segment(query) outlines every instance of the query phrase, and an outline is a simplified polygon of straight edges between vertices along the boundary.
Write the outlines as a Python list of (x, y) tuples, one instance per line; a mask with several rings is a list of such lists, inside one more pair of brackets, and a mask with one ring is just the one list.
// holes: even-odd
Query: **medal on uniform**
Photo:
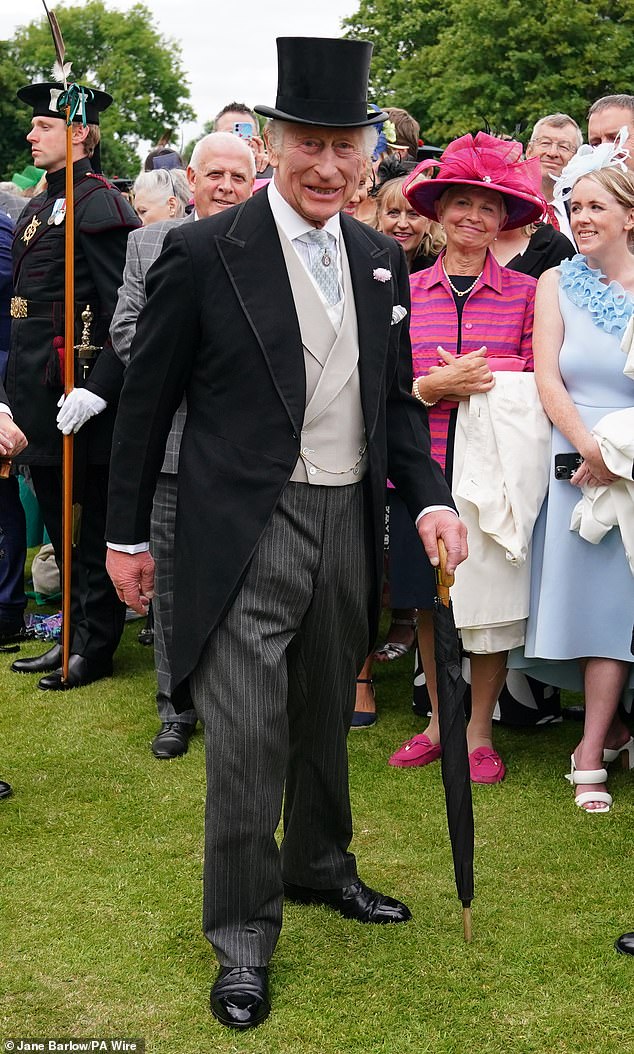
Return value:
[(41, 224), (41, 221), (36, 217), (34, 217), (24, 231), (22, 239), (26, 246), (35, 234), (38, 228)]
[(60, 225), (64, 220), (66, 212), (66, 198), (61, 198), (55, 200), (51, 214), (48, 219), (48, 225)]

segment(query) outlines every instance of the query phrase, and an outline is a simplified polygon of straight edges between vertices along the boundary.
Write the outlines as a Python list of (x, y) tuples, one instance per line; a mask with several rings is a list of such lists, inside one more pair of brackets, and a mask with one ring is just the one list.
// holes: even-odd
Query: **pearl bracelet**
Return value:
[(413, 394), (417, 400), (421, 402), (426, 408), (431, 408), (436, 405), (438, 399), (431, 402), (426, 400), (421, 396), (419, 388), (419, 382), (420, 378), (415, 378), (413, 385)]

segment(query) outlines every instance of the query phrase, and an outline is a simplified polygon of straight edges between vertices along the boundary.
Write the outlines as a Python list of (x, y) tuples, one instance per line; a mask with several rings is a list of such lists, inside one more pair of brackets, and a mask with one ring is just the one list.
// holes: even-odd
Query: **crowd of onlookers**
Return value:
[[(16, 656), (10, 667), (48, 693), (84, 688), (112, 675), (128, 606), (152, 618), (159, 722), (151, 750), (164, 761), (185, 754), (199, 718), (204, 724), (207, 766), (203, 928), (222, 965), (211, 995), (212, 1012), (227, 1027), (252, 1028), (268, 1016), (267, 968), (281, 928), (283, 900), (324, 905), (360, 923), (405, 923), (410, 908), (360, 881), (353, 852), (346, 746), (348, 728), (370, 729), (377, 721), (374, 670), (417, 651), (412, 680), (413, 709), (428, 722), (389, 756), (393, 768), (426, 767), (443, 755), (442, 684), (436, 668), (436, 562), (445, 543), (464, 678), (469, 682), (466, 782), (497, 785), (508, 771), (494, 744), (494, 720), (543, 726), (562, 719), (561, 689), (583, 692), (583, 730), (567, 773), (579, 808), (589, 815), (609, 812), (608, 766), (619, 758), (634, 768), (634, 745), (625, 714), (633, 693), (634, 527), (634, 95), (605, 96), (590, 106), (587, 132), (566, 112), (543, 114), (524, 145), (507, 136), (467, 132), (439, 149), (422, 145), (417, 121), (403, 109), (369, 110), (366, 95), (371, 46), (359, 41), (280, 37), (277, 105), (253, 110), (235, 101), (224, 107), (186, 161), (167, 143), (152, 149), (133, 185), (116, 187), (101, 174), (99, 117), (114, 101), (107, 92), (45, 82), (19, 88), (18, 99), (30, 107), (32, 166), (0, 193), (3, 328), (0, 343), (0, 649), (17, 650), (30, 640), (25, 613), (26, 519), (17, 475), (33, 490), (65, 583), (63, 636), (42, 653)], [(385, 642), (367, 641), (378, 621), (383, 523), (389, 628)], [(66, 257), (73, 243), (74, 306), (66, 292)], [(634, 953), (634, 936), (624, 935), (618, 949)], [(284, 837), (279, 851), (274, 835), (283, 814)], [(69, 179), (73, 178), (73, 228), (69, 222)]]
[[(550, 550), (576, 506), (569, 483), (551, 473), (551, 421), (563, 455), (576, 453), (569, 430), (587, 442), (595, 420), (581, 430), (579, 400), (587, 400), (556, 364), (556, 352), (595, 341), (593, 296), (587, 292), (591, 321), (568, 317), (560, 289), (587, 286), (595, 272), (578, 261), (583, 253), (610, 278), (611, 257), (620, 243), (629, 262), (629, 227), (615, 232), (604, 259), (585, 232), (586, 216), (598, 207), (575, 199), (573, 172), (567, 186), (563, 175), (575, 161), (585, 137), (579, 123), (566, 113), (545, 114), (534, 126), (525, 148), (505, 136), (463, 136), (442, 150), (422, 145), (418, 121), (396, 106), (379, 128), (376, 149), (345, 212), (400, 243), (411, 273), (414, 394), (428, 409), (434, 455), (444, 468), (462, 514), (469, 520), (472, 556), (456, 585), (456, 611), (465, 655), (464, 672), (470, 683), (469, 751), (472, 780), (491, 784), (505, 777), (505, 765), (491, 742), (494, 717), (512, 724), (547, 724), (561, 719), (560, 686), (584, 688), (587, 714), (584, 736), (572, 762), (571, 781), (587, 787), (585, 807), (596, 811), (609, 806), (602, 766), (624, 749), (634, 763), (634, 745), (617, 709), (630, 675), (625, 656), (613, 647), (595, 660), (592, 640), (567, 639), (558, 653), (554, 626), (584, 618), (567, 596), (593, 548), (576, 533), (566, 581), (561, 564), (547, 572)], [(272, 177), (266, 142), (254, 111), (235, 101), (219, 111), (212, 132), (197, 142), (187, 163), (169, 144), (152, 149), (134, 183), (121, 186), (142, 226), (127, 218), (117, 251), (117, 293), (109, 321), (109, 348), (125, 367), (129, 359), (137, 318), (145, 305), (145, 278), (172, 226), (220, 213), (261, 191)], [(441, 757), (432, 626), (434, 576), (402, 499), (388, 479), (386, 490), (386, 602), (392, 610), (388, 638), (369, 655), (358, 679), (353, 728), (370, 728), (377, 718), (373, 668), (416, 652), (417, 670), (412, 685), (415, 713), (430, 716), (426, 730), (407, 740), (389, 759), (397, 767), (425, 765)], [(172, 708), (169, 651), (172, 623), (173, 551), (180, 437), (186, 417), (185, 399), (174, 419), (155, 499), (151, 539), (158, 572), (152, 611), (160, 727), (151, 748), (158, 759), (184, 754), (197, 722), (194, 708)], [(634, 162), (634, 96), (600, 98), (589, 110), (587, 139), (591, 147), (613, 152), (602, 167), (618, 174), (600, 191), (627, 211)], [(47, 192), (46, 160), (0, 185), (0, 210), (17, 223), (28, 198)], [(0, 635), (5, 646), (22, 637), (23, 592), (13, 577), (0, 596)], [(605, 488), (617, 478), (591, 450), (572, 474), (572, 483)], [(75, 683), (81, 686), (110, 673), (120, 628), (110, 635), (107, 660), (78, 670)], [(103, 386), (65, 422), (74, 432), (109, 403)], [(43, 656), (14, 662), (17, 671), (50, 674), (59, 667), (59, 644)], [(491, 435), (475, 447), (474, 413), (490, 415)], [(473, 514), (488, 487), (489, 505), (504, 496), (505, 508)], [(581, 655), (581, 673), (558, 676), (563, 660)], [(631, 381), (626, 375), (614, 407), (631, 407)], [(495, 443), (509, 444), (507, 460), (488, 461)], [(595, 549), (603, 563), (606, 544), (618, 545), (618, 528)], [(611, 555), (617, 579), (626, 564), (622, 548)], [(563, 610), (551, 614), (552, 593), (563, 599)], [(616, 604), (605, 621), (614, 639)], [(567, 489), (564, 505), (555, 529), (555, 509)], [(588, 306), (581, 296), (571, 298), (578, 312)], [(580, 176), (599, 181), (591, 164)], [(623, 336), (622, 320), (605, 331)], [(2, 277), (8, 290), (11, 278), (9, 262)], [(508, 520), (514, 521), (515, 536), (509, 539)], [(488, 514), (495, 526), (481, 531)], [(525, 432), (512, 431), (520, 418)], [(535, 669), (542, 658), (552, 665)]]

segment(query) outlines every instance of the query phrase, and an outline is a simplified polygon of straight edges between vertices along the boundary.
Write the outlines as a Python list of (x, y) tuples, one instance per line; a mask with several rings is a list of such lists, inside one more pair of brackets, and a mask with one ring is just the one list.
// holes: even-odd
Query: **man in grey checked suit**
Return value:
[[(166, 234), (175, 226), (218, 214), (251, 196), (255, 177), (255, 164), (253, 154), (246, 142), (227, 132), (209, 134), (195, 145), (187, 171), (195, 208), (186, 218), (158, 222), (133, 232), (128, 241), (125, 268), (110, 332), (114, 350), (127, 367), (138, 316), (146, 301), (145, 281), (148, 270), (160, 254)], [(177, 714), (172, 704), (169, 654), (173, 617), (173, 560), (179, 450), (186, 413), (186, 402), (184, 398), (174, 417), (153, 502), (150, 542), (156, 566), (153, 602), (155, 663), (157, 678), (157, 707), (161, 726), (150, 747), (158, 759), (171, 759), (187, 752), (189, 740), (196, 726), (196, 712), (191, 706)]]
[[(409, 277), (400, 245), (343, 213), (377, 140), (370, 126), (386, 116), (368, 112), (367, 89), (371, 44), (349, 40), (280, 37), (277, 106), (255, 108), (271, 119), (266, 139), (275, 180), (235, 210), (172, 231), (147, 278), (148, 301), (139, 321), (120, 406), (113, 448), (108, 527), (109, 571), (120, 596), (142, 612), (152, 588), (153, 564), (147, 545), (151, 500), (173, 412), (186, 390), (187, 418), (180, 451), (175, 553), (172, 670), (176, 690), (187, 679), (204, 726), (207, 762), (203, 926), (222, 966), (211, 992), (211, 1012), (226, 1026), (246, 1030), (269, 1015), (268, 966), (280, 933), (284, 897), (305, 904), (319, 903), (362, 923), (405, 923), (412, 915), (404, 904), (364, 885), (349, 847), (352, 835), (347, 763), (347, 735), (354, 705), (355, 680), (377, 629), (383, 554), (384, 486), (389, 475), (404, 498), (432, 563), (438, 560), (437, 537), (446, 542), (450, 572), (466, 555), (466, 535), (439, 467), (432, 459), (425, 407), (413, 397), (408, 325)], [(284, 799), (284, 837), (279, 850), (275, 838)]]

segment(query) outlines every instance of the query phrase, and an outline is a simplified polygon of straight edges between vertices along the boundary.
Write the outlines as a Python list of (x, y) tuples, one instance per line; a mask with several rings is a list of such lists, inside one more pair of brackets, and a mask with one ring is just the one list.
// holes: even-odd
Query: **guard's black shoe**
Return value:
[(6, 798), (12, 795), (12, 788), (10, 784), (4, 781), (0, 781), (0, 799)]
[(174, 721), (162, 723), (160, 730), (152, 741), (151, 749), (157, 759), (172, 759), (187, 753), (189, 741), (195, 729), (195, 724)]
[(304, 904), (324, 904), (339, 912), (343, 917), (366, 923), (384, 924), (405, 922), (410, 920), (412, 916), (408, 907), (403, 903), (370, 888), (358, 879), (350, 885), (340, 889), (330, 889), (318, 890), (284, 883), (285, 896), (289, 900)]
[(220, 1023), (228, 1027), (242, 1030), (255, 1027), (263, 1022), (269, 1014), (271, 1009), (268, 992), (267, 967), (222, 967), (211, 991), (210, 999), (211, 1011)]
[(99, 679), (112, 675), (112, 663), (101, 664), (91, 663), (84, 657), (78, 654), (71, 654), (69, 658), (68, 679), (64, 681), (61, 667), (42, 678), (38, 683), (38, 687), (45, 691), (64, 691), (88, 685)]
[(39, 673), (46, 673), (57, 669), (62, 662), (62, 645), (56, 644), (45, 652), (38, 656), (16, 660), (11, 666), (11, 671), (19, 673), (28, 673), (32, 674)]

